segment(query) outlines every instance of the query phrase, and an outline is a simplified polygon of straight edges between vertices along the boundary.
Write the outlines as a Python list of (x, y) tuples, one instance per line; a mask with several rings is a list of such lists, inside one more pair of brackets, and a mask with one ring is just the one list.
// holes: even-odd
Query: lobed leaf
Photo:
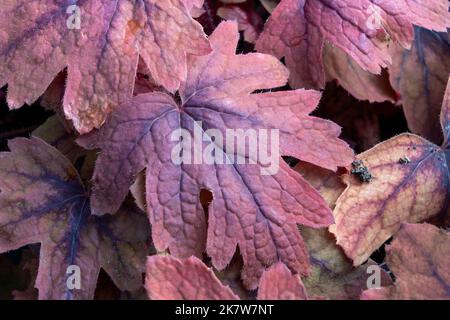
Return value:
[(217, 11), (217, 15), (222, 18), (226, 20), (233, 20), (237, 22), (239, 30), (243, 32), (244, 40), (250, 43), (255, 43), (262, 29), (263, 23), (262, 19), (256, 12), (252, 10), (251, 4), (246, 7), (242, 7), (235, 5), (221, 6)]
[[(281, 259), (291, 270), (304, 274), (308, 269), (307, 255), (295, 223), (318, 227), (329, 225), (332, 221), (330, 210), (317, 192), (300, 176), (293, 171), (280, 158), (279, 171), (273, 175), (261, 175), (262, 164), (255, 159), (256, 164), (187, 164), (177, 165), (171, 160), (172, 150), (179, 143), (170, 139), (173, 130), (186, 129), (192, 136), (198, 120), (202, 122), (202, 130), (209, 138), (203, 144), (204, 149), (212, 139), (209, 129), (218, 129), (225, 138), (227, 129), (280, 129), (280, 154), (288, 154), (332, 170), (352, 162), (352, 152), (345, 143), (337, 138), (340, 130), (334, 123), (307, 115), (316, 107), (321, 96), (318, 92), (301, 90), (259, 93), (252, 93), (256, 90), (281, 86), (286, 83), (288, 74), (280, 62), (271, 56), (258, 53), (235, 55), (238, 35), (236, 22), (223, 22), (209, 38), (214, 52), (204, 57), (189, 57), (187, 81), (181, 84), (179, 104), (167, 94), (153, 93), (137, 96), (130, 102), (116, 110), (102, 129), (78, 140), (84, 147), (101, 149), (94, 175), (94, 187), (92, 206), (95, 214), (113, 213), (120, 205), (139, 172), (146, 168), (146, 200), (156, 248), (161, 251), (168, 249), (177, 257), (200, 256), (206, 250), (216, 268), (221, 269), (228, 265), (238, 245), (244, 258), (243, 279), (248, 288), (255, 289), (263, 270)], [(205, 217), (199, 196), (202, 189), (211, 191), (214, 198), (209, 208), (209, 221)], [(243, 150), (230, 151), (223, 147), (214, 151), (226, 158), (244, 156)]]
[(379, 289), (370, 289), (365, 291), (362, 295), (362, 299), (389, 299), (398, 300), (402, 299), (415, 300), (422, 300), (426, 299), (437, 300), (450, 300), (450, 237), (448, 233), (429, 224), (404, 224), (395, 237), (392, 243), (387, 249), (387, 263), (394, 274), (396, 278), (394, 286), (386, 287)]
[(391, 62), (391, 58), (388, 48), (391, 40), (408, 49), (413, 39), (413, 24), (438, 31), (445, 31), (450, 24), (447, 0), (416, 1), (412, 0), (393, 1), (387, 0), (376, 1), (372, 0), (362, 0), (356, 2), (352, 0), (282, 0), (272, 13), (256, 45), (258, 51), (272, 54), (280, 58), (284, 57), (287, 65), (291, 72), (290, 84), (294, 87), (323, 88), (326, 80), (322, 57), (323, 53), (324, 43), (328, 42), (340, 48), (360, 65), (363, 69), (373, 73), (379, 74), (382, 67), (387, 67)]
[(260, 282), (257, 299), (260, 300), (306, 300), (307, 298), (306, 290), (299, 276), (297, 275), (293, 275), (289, 269), (282, 263), (278, 263), (273, 265), (263, 273)]
[(222, 285), (215, 275), (213, 271), (205, 266), (202, 261), (194, 257), (191, 257), (183, 261), (171, 256), (156, 256), (148, 257), (147, 263), (146, 284), (147, 292), (151, 300), (236, 300), (240, 298), (234, 294), (229, 287)]
[[(222, 284), (211, 269), (206, 266), (202, 261), (195, 257), (191, 257), (183, 260), (170, 256), (165, 256), (157, 255), (148, 257), (147, 264), (146, 285), (147, 293), (152, 300), (238, 300), (239, 298), (229, 287)], [(306, 299), (306, 293), (300, 279), (297, 275), (292, 275), (288, 268), (280, 262), (272, 266), (264, 272), (261, 278), (258, 293), (258, 300), (297, 299)]]
[[(171, 91), (175, 91), (186, 76), (186, 54), (206, 54), (211, 50), (200, 25), (192, 19), (183, 0), (133, 0), (95, 1), (47, 0), (43, 1), (13, 0), (3, 0), (0, 5), (0, 87), (9, 83), (8, 102), (11, 108), (17, 108), (26, 103), (31, 104), (41, 95), (60, 71), (67, 68), (66, 90), (63, 103), (66, 116), (71, 119), (79, 132), (85, 133), (102, 124), (110, 110), (132, 96), (139, 55), (143, 58), (156, 81)], [(79, 17), (80, 25), (76, 25), (76, 17)], [(188, 6), (193, 6), (194, 1), (189, 1)]]
[(396, 102), (397, 98), (397, 94), (391, 87), (387, 73), (383, 73), (379, 75), (371, 73), (365, 70), (354, 60), (342, 50), (329, 44), (325, 44), (323, 57), (327, 81), (337, 80), (335, 81), (353, 96), (360, 100), (366, 100), (370, 102), (382, 102), (387, 101), (392, 102)]
[(374, 251), (399, 230), (401, 224), (405, 222), (413, 223), (422, 221), (438, 215), (447, 215), (450, 185), (448, 163), (449, 150), (448, 139), (450, 130), (449, 119), (450, 82), (448, 82), (441, 113), (441, 123), (444, 134), (444, 144), (440, 147), (419, 136), (408, 134), (403, 134), (383, 142), (371, 149), (361, 154), (357, 157), (368, 170), (373, 178), (369, 183), (362, 182), (355, 176), (347, 175), (345, 180), (347, 188), (338, 200), (334, 212), (335, 224), (329, 228), (337, 236), (337, 242), (356, 265), (363, 263), (370, 255)]
[[(40, 299), (82, 299), (93, 298), (99, 272), (101, 267), (108, 273), (119, 288), (132, 291), (141, 286), (141, 273), (144, 267), (144, 260), (148, 250), (147, 244), (149, 231), (143, 214), (132, 206), (124, 205), (115, 216), (99, 218), (90, 215), (89, 199), (79, 176), (69, 160), (55, 149), (38, 138), (17, 138), (9, 142), (10, 152), (0, 152), (0, 253), (16, 249), (28, 244), (40, 243), (40, 261), (36, 284)], [(67, 285), (71, 272), (67, 273), (68, 267), (76, 264), (80, 269), (80, 288), (72, 288)]]
[(397, 46), (393, 49), (393, 64), (389, 68), (391, 82), (395, 90), (400, 93), (404, 111), (408, 124), (409, 129), (413, 132), (435, 143), (442, 143), (442, 131), (436, 119), (438, 118), (442, 101), (450, 71), (450, 45), (447, 33), (440, 33), (434, 32), (421, 28), (415, 28), (415, 38), (411, 50), (406, 50)]

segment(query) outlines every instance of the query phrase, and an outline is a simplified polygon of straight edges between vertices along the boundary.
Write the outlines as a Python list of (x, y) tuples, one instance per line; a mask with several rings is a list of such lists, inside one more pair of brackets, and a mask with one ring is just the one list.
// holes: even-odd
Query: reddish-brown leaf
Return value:
[(388, 49), (391, 39), (406, 48), (410, 46), (413, 39), (413, 24), (439, 31), (446, 31), (446, 27), (450, 26), (447, 0), (432, 0), (426, 1), (400, 0), (396, 1), (386, 0), (377, 1), (369, 0), (356, 1), (352, 0), (282, 0), (273, 12), (257, 42), (258, 51), (272, 54), (280, 58), (285, 57), (287, 65), (291, 72), (290, 84), (295, 87), (322, 88), (326, 81), (322, 57), (325, 40), (341, 49), (358, 63), (365, 70), (379, 74), (381, 67), (385, 67), (392, 61)]
[[(147, 292), (150, 298), (154, 300), (236, 300), (240, 298), (228, 287), (222, 284), (211, 269), (206, 266), (202, 261), (195, 257), (191, 257), (186, 259), (179, 259), (172, 256), (165, 256), (157, 255), (149, 257), (147, 261), (146, 286)], [(305, 290), (299, 276), (293, 275), (287, 267), (281, 263), (276, 263), (264, 272), (259, 283), (258, 300), (302, 300), (307, 298)]]
[(450, 45), (447, 33), (438, 33), (420, 28), (415, 28), (415, 39), (413, 44), (411, 50), (406, 50), (396, 45), (393, 55), (393, 64), (389, 67), (389, 71), (392, 85), (400, 94), (405, 115), (408, 122), (408, 126), (411, 131), (424, 137), (435, 143), (442, 143), (442, 131), (436, 119), (439, 117), (440, 109), (448, 78), (450, 71)]
[(277, 263), (264, 272), (261, 278), (257, 296), (258, 300), (306, 300), (307, 296), (306, 291), (300, 278), (298, 275), (293, 275), (289, 269), (282, 263)]
[[(126, 0), (100, 1), (91, 0), (78, 2), (80, 22), (79, 29), (72, 17), (77, 11), (69, 10), (75, 2), (67, 0), (46, 0), (42, 1), (14, 0), (5, 0), (0, 2), (0, 87), (8, 83), (8, 102), (11, 108), (17, 108), (26, 103), (30, 104), (41, 95), (60, 71), (67, 67), (67, 84), (63, 103), (66, 116), (72, 120), (78, 131), (85, 133), (102, 124), (109, 110), (132, 96), (138, 60), (140, 55), (149, 68), (154, 79), (170, 91), (175, 91), (186, 76), (186, 54), (205, 54), (209, 52), (209, 45), (200, 25), (192, 19), (183, 0), (153, 0), (131, 1)], [(191, 4), (200, 2), (190, 0)]]
[(396, 278), (394, 286), (387, 287), (380, 289), (369, 289), (362, 294), (362, 299), (392, 299), (396, 300), (401, 299), (413, 299), (450, 300), (450, 237), (448, 233), (429, 224), (404, 224), (395, 237), (392, 243), (387, 249), (387, 263), (389, 267), (393, 272)]
[[(335, 124), (309, 115), (320, 99), (319, 92), (302, 90), (258, 93), (252, 93), (256, 90), (282, 86), (286, 83), (288, 72), (275, 57), (257, 53), (234, 55), (239, 36), (236, 23), (224, 21), (209, 38), (214, 50), (209, 56), (189, 58), (187, 81), (181, 84), (180, 104), (167, 94), (153, 93), (138, 96), (115, 112), (101, 130), (81, 138), (80, 143), (89, 148), (102, 148), (96, 166), (92, 204), (95, 214), (113, 213), (120, 206), (137, 174), (146, 168), (146, 195), (154, 242), (158, 250), (170, 249), (171, 253), (180, 257), (199, 256), (206, 250), (216, 268), (223, 269), (230, 261), (238, 244), (244, 260), (243, 278), (248, 288), (256, 288), (260, 276), (265, 268), (281, 259), (291, 270), (305, 274), (308, 269), (307, 255), (295, 223), (316, 227), (329, 225), (332, 221), (329, 209), (321, 197), (301, 176), (291, 169), (280, 159), (278, 172), (273, 175), (261, 175), (262, 164), (175, 164), (171, 158), (173, 148), (179, 143), (169, 139), (174, 130), (185, 129), (192, 135), (197, 121), (201, 121), (203, 131), (212, 141), (208, 129), (218, 129), (225, 138), (227, 129), (280, 129), (280, 154), (293, 156), (332, 170), (350, 163), (353, 158), (352, 152), (345, 143), (337, 138), (340, 131)], [(209, 208), (209, 222), (205, 217), (199, 197), (202, 188), (212, 192), (214, 199)], [(228, 158), (243, 154), (241, 150), (233, 151), (217, 148), (216, 153)]]
[(155, 300), (236, 300), (240, 298), (234, 294), (229, 287), (225, 286), (218, 280), (213, 271), (204, 265), (202, 261), (195, 257), (191, 257), (183, 261), (171, 256), (160, 256), (156, 255), (147, 258), (146, 288), (150, 299)]

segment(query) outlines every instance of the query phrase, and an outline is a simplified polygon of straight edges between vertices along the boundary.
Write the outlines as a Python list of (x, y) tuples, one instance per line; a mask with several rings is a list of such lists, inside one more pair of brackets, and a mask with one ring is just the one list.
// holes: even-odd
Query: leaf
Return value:
[(441, 147), (434, 144), (421, 137), (411, 134), (403, 134), (381, 143), (357, 157), (369, 171), (373, 178), (370, 183), (363, 183), (355, 176), (347, 175), (345, 179), (347, 188), (338, 200), (334, 212), (335, 224), (329, 228), (336, 236), (338, 244), (344, 248), (346, 255), (353, 260), (354, 265), (358, 265), (364, 262), (370, 255), (376, 249), (397, 232), (400, 227), (401, 223), (408, 222), (412, 223), (423, 221), (434, 216), (447, 214), (450, 182), (448, 165), (450, 126), (450, 83), (449, 81), (441, 113), (441, 123), (444, 134), (445, 141)]
[(205, 11), (203, 8), (204, 4), (204, 0), (183, 0), (190, 13), (192, 17), (197, 18), (201, 16)]
[(440, 108), (444, 94), (448, 77), (450, 70), (450, 45), (447, 33), (438, 33), (420, 28), (415, 28), (415, 39), (411, 50), (406, 50), (402, 48), (396, 47), (393, 56), (393, 64), (389, 68), (391, 82), (394, 88), (400, 93), (402, 100), (405, 115), (408, 122), (408, 126), (411, 131), (424, 137), (435, 143), (442, 142), (441, 128), (436, 120), (439, 116)]
[[(146, 284), (147, 292), (151, 300), (238, 300), (239, 298), (229, 287), (222, 284), (211, 269), (206, 266), (202, 261), (195, 257), (191, 257), (186, 259), (181, 260), (169, 255), (167, 256), (156, 255), (148, 257), (147, 263)], [(300, 279), (297, 275), (292, 275), (288, 268), (281, 263), (276, 263), (264, 272), (261, 278), (258, 295), (258, 299), (262, 300), (293, 299), (306, 299), (306, 293)]]
[(240, 299), (247, 300), (252, 300), (256, 299), (256, 291), (248, 291), (245, 287), (241, 278), (241, 272), (243, 265), (242, 258), (238, 251), (237, 251), (229, 264), (225, 269), (221, 270), (215, 270), (215, 274), (221, 283), (229, 287)]
[(240, 298), (234, 294), (229, 287), (222, 285), (212, 270), (208, 268), (197, 258), (191, 257), (183, 261), (171, 256), (157, 256), (149, 256), (147, 262), (146, 285), (147, 292), (151, 300), (237, 300)]
[(252, 7), (252, 3), (246, 6), (229, 5), (220, 7), (217, 11), (217, 15), (226, 20), (235, 20), (238, 24), (239, 31), (243, 31), (244, 40), (250, 43), (255, 43), (262, 29), (263, 22), (259, 14), (254, 11)]
[[(137, 65), (139, 56), (143, 58), (156, 81), (171, 91), (175, 91), (186, 74), (186, 54), (205, 54), (209, 52), (209, 45), (200, 25), (193, 20), (182, 0), (147, 0), (137, 1), (119, 0), (102, 2), (92, 1), (78, 2), (78, 11), (72, 6), (75, 2), (68, 0), (27, 1), (5, 0), (0, 3), (0, 87), (9, 82), (8, 103), (11, 108), (17, 108), (26, 103), (30, 104), (41, 95), (60, 71), (67, 67), (66, 89), (63, 103), (66, 116), (71, 119), (79, 132), (85, 133), (102, 124), (107, 114), (112, 108), (132, 97)], [(80, 21), (79, 29), (74, 22), (79, 11)]]
[(278, 0), (260, 0), (261, 3), (266, 10), (270, 13), (272, 13), (276, 6), (277, 6), (278, 2)]
[[(85, 299), (93, 297), (100, 268), (107, 272), (119, 288), (131, 291), (141, 286), (141, 273), (144, 268), (145, 257), (148, 253), (148, 225), (143, 214), (132, 206), (124, 205), (115, 216), (108, 216), (101, 218), (90, 216), (89, 199), (78, 175), (70, 161), (55, 149), (38, 138), (17, 138), (9, 142), (10, 152), (0, 152), (0, 252), (13, 250), (28, 244), (41, 243), (39, 268), (36, 283), (40, 299)], [(72, 273), (66, 274), (69, 265), (79, 265), (81, 278), (81, 289), (70, 290), (65, 282)]]
[(287, 65), (291, 72), (290, 84), (294, 87), (323, 88), (326, 80), (322, 56), (325, 42), (329, 42), (341, 49), (353, 59), (365, 70), (378, 75), (381, 71), (381, 67), (385, 67), (392, 61), (388, 48), (391, 39), (405, 48), (409, 47), (413, 39), (413, 24), (439, 31), (446, 31), (450, 21), (449, 17), (447, 0), (413, 1), (409, 0), (393, 1), (383, 0), (379, 1), (367, 0), (356, 1), (350, 0), (282, 0), (273, 12), (267, 23), (263, 32), (257, 42), (256, 47), (258, 51), (273, 54), (279, 58), (285, 57)]
[(273, 265), (263, 273), (260, 282), (257, 299), (260, 300), (306, 300), (307, 298), (306, 290), (303, 285), (299, 276), (297, 275), (293, 275), (289, 269), (282, 263), (278, 263)]
[(396, 278), (394, 286), (387, 287), (380, 289), (370, 289), (365, 291), (362, 296), (362, 299), (424, 300), (425, 299), (438, 300), (450, 300), (450, 237), (448, 233), (429, 224), (404, 224), (395, 237), (393, 242), (387, 249), (387, 263), (394, 274)]
[(75, 143), (75, 137), (73, 133), (70, 128), (66, 128), (63, 123), (64, 120), (59, 118), (58, 114), (53, 116), (47, 119), (47, 121), (35, 130), (33, 131), (32, 135), (39, 138), (43, 140), (57, 149), (66, 157), (73, 163), (80, 157), (86, 154), (86, 151), (84, 150)]
[(79, 174), (83, 181), (86, 182), (90, 180), (93, 173), (95, 161), (97, 156), (95, 152), (83, 149), (75, 141), (77, 136), (75, 131), (68, 121), (63, 118), (57, 113), (57, 114), (49, 118), (40, 126), (32, 132), (32, 136), (38, 137), (57, 149), (59, 151), (72, 162), (72, 164), (78, 168)]
[[(311, 272), (308, 276), (303, 278), (303, 282), (309, 294), (309, 297), (313, 299), (327, 299), (340, 300), (359, 299), (361, 292), (367, 288), (367, 280), (369, 275), (367, 271), (369, 266), (377, 265), (375, 262), (371, 261), (364, 265), (355, 268), (342, 250), (336, 243), (336, 239), (326, 228), (316, 229), (300, 226), (300, 231), (307, 247), (311, 262)], [(317, 189), (327, 202), (330, 208), (334, 208), (336, 201), (345, 189), (345, 186), (337, 174), (327, 170), (305, 163), (300, 162), (295, 168), (313, 186)], [(387, 285), (391, 284), (389, 275), (380, 268), (381, 281), (383, 285)]]
[[(318, 299), (347, 300), (352, 300), (359, 299), (360, 295), (367, 287), (367, 280), (370, 275), (367, 268), (378, 265), (374, 261), (370, 260), (363, 265), (357, 267), (353, 267), (351, 261), (345, 255), (342, 249), (336, 243), (336, 239), (326, 228), (318, 229), (314, 229), (301, 226), (301, 232), (302, 236), (305, 240), (310, 256), (312, 268), (311, 274), (303, 278), (303, 282), (310, 297)], [(381, 284), (386, 286), (392, 283), (388, 274), (379, 267)]]
[(345, 186), (339, 177), (336, 173), (316, 166), (305, 162), (299, 162), (294, 168), (294, 170), (300, 173), (321, 195), (325, 199), (327, 203), (330, 208), (334, 208), (336, 201), (345, 189)]
[(379, 75), (373, 74), (363, 69), (350, 57), (340, 49), (329, 44), (325, 44), (323, 57), (327, 80), (330, 81), (334, 80), (354, 97), (360, 100), (367, 100), (370, 102), (382, 102), (386, 101), (395, 102), (397, 99), (396, 93), (392, 88), (389, 81), (389, 77), (386, 72)]
[[(287, 71), (278, 60), (270, 56), (258, 53), (234, 55), (239, 36), (236, 23), (224, 21), (209, 38), (214, 50), (209, 56), (189, 58), (187, 81), (182, 83), (180, 92), (181, 104), (176, 103), (168, 94), (152, 93), (138, 96), (115, 112), (100, 131), (80, 138), (79, 142), (86, 148), (101, 148), (94, 175), (94, 190), (91, 204), (95, 214), (113, 213), (120, 205), (137, 174), (146, 168), (146, 189), (148, 212), (153, 228), (153, 240), (158, 251), (168, 250), (177, 257), (200, 256), (205, 250), (211, 256), (213, 265), (220, 270), (229, 264), (238, 244), (244, 260), (243, 278), (247, 288), (255, 289), (263, 270), (280, 259), (292, 270), (302, 274), (308, 271), (307, 255), (295, 224), (299, 223), (317, 227), (329, 225), (332, 221), (330, 211), (321, 197), (302, 177), (289, 168), (281, 159), (278, 172), (273, 175), (261, 175), (262, 164), (189, 164), (175, 165), (171, 158), (173, 150), (179, 143), (169, 139), (174, 130), (185, 129), (192, 135), (195, 128), (201, 128), (195, 121), (201, 121), (206, 141), (214, 139), (208, 129), (217, 129), (225, 138), (227, 129), (280, 129), (280, 153), (290, 155), (332, 170), (347, 164), (353, 160), (352, 152), (345, 143), (337, 138), (340, 130), (336, 125), (328, 121), (308, 116), (321, 98), (318, 92), (301, 90), (259, 93), (251, 93), (256, 90), (282, 86), (287, 82)], [(214, 198), (209, 209), (209, 220), (206, 219), (198, 197), (202, 188), (211, 191)], [(248, 156), (243, 151), (217, 147), (215, 152), (222, 157)], [(204, 142), (203, 147), (213, 144)]]

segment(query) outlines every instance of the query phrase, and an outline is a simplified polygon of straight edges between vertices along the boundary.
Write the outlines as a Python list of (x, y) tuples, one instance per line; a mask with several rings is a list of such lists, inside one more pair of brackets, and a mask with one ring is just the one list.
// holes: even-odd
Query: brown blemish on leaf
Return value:
[(133, 38), (137, 35), (138, 31), (142, 29), (144, 27), (139, 21), (135, 20), (130, 20), (129, 22), (128, 20), (127, 26), (126, 37), (129, 38)]
[(66, 171), (68, 179), (69, 180), (73, 180), (78, 178), (78, 173), (74, 167), (70, 166), (71, 167), (68, 167)]

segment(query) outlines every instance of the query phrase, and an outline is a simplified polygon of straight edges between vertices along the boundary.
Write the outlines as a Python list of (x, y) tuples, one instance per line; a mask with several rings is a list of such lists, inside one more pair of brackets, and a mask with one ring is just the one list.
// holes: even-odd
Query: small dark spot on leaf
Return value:
[(351, 174), (352, 174), (357, 176), (361, 182), (370, 182), (373, 178), (372, 174), (369, 171), (367, 167), (363, 164), (362, 160), (356, 160), (352, 162), (352, 167)]
[(405, 157), (400, 158), (398, 162), (400, 164), (407, 164), (411, 162), (411, 161), (408, 156), (403, 156)]

